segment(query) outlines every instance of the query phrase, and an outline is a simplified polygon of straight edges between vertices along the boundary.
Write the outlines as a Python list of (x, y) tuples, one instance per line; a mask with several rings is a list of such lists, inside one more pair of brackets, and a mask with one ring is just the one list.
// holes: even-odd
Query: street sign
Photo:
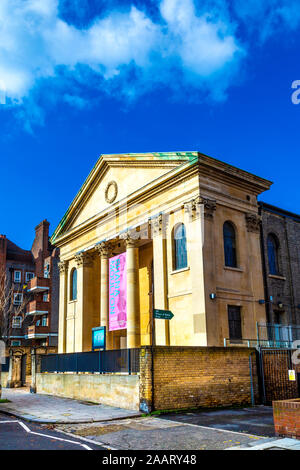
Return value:
[(296, 379), (295, 370), (290, 370), (288, 371), (289, 377), (289, 381), (296, 381)]
[(106, 349), (106, 328), (107, 327), (104, 326), (100, 327), (92, 328), (92, 350), (94, 351), (98, 349)]
[(174, 315), (171, 311), (167, 310), (155, 309), (153, 311), (155, 320), (156, 319), (160, 319), (171, 320), (174, 316)]

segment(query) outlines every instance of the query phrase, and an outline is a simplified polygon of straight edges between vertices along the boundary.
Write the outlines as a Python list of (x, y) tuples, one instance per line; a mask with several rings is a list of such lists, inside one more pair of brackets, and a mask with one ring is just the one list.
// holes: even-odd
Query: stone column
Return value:
[(82, 252), (75, 255), (75, 258), (77, 266), (77, 299), (75, 319), (75, 352), (91, 351), (91, 346), (94, 308), (93, 295), (93, 280), (92, 276), (93, 272), (93, 254), (89, 252)]
[(66, 332), (67, 320), (66, 322), (67, 314), (68, 290), (68, 261), (63, 260), (58, 263), (60, 274), (59, 302), (59, 321), (58, 334), (59, 332), (58, 341), (58, 353), (66, 353)]
[[(161, 214), (159, 216), (151, 220), (151, 224), (153, 244), (153, 274), (154, 294), (153, 298), (154, 302), (154, 307), (158, 309), (168, 310), (167, 267), (166, 235), (167, 215)], [(155, 345), (170, 345), (170, 326), (168, 320), (154, 320), (155, 324)]]
[(125, 239), (127, 257), (126, 255), (127, 271), (127, 348), (135, 348), (140, 347), (140, 317), (139, 294), (139, 253), (136, 240), (131, 237), (130, 234), (125, 234), (127, 235)]
[[(257, 300), (258, 299), (263, 299), (265, 294), (264, 289), (263, 275), (261, 267), (261, 252), (260, 237), (261, 217), (256, 213), (246, 213), (245, 218), (247, 234), (247, 244), (249, 252), (248, 257), (249, 284), (248, 287), (249, 292), (253, 292)], [(257, 335), (256, 326), (257, 322), (266, 322), (266, 310), (265, 305), (261, 304), (258, 302), (249, 302), (247, 317), (248, 318), (247, 322), (244, 326), (245, 336), (247, 338), (255, 338)]]
[(100, 256), (100, 268), (101, 272), (100, 277), (100, 325), (106, 327), (106, 348), (111, 350), (112, 346), (111, 341), (111, 336), (113, 336), (109, 334), (109, 259), (111, 248), (110, 244), (106, 242), (102, 242), (102, 243), (96, 246), (96, 251), (97, 250)]
[(6, 388), (12, 388), (14, 387), (13, 378), (13, 350), (10, 350), (9, 363), (8, 379), (7, 380)]

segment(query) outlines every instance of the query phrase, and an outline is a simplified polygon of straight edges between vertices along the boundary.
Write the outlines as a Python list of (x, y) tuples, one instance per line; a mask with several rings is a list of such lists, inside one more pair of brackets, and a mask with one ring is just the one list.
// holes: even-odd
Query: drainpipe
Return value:
[(249, 363), (250, 377), (251, 395), (251, 402), (252, 406), (255, 406), (255, 398), (254, 394), (253, 379), (252, 361), (252, 357), (251, 357), (253, 353), (250, 353), (249, 358)]
[(293, 274), (292, 276), (291, 260), (289, 243), (287, 229), (287, 220), (285, 216), (284, 220), (285, 224), (285, 236), (287, 249), (288, 265), (289, 285), (290, 294), (291, 298), (291, 317), (289, 323), (293, 324), (297, 324), (296, 323), (295, 300), (294, 295)]

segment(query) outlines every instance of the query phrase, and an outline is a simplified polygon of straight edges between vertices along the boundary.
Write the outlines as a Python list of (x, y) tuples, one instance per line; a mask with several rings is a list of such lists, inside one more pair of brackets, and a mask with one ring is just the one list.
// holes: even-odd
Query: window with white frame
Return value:
[(48, 263), (47, 262), (44, 266), (44, 278), (50, 278), (50, 264)]
[(40, 326), (40, 320), (37, 320), (35, 325), (38, 326)]
[(21, 345), (21, 341), (19, 340), (12, 340), (11, 342), (11, 346), (20, 346)]
[(44, 293), (43, 296), (43, 302), (48, 302), (49, 300), (49, 294), (48, 293)]
[(14, 273), (14, 282), (19, 283), (21, 282), (21, 271), (17, 270), (15, 270)]
[(30, 281), (31, 279), (35, 277), (35, 276), (34, 272), (26, 272), (25, 278), (26, 282)]
[(14, 316), (12, 320), (12, 327), (15, 328), (21, 328), (22, 321), (22, 317), (20, 316)]
[(23, 294), (19, 293), (15, 293), (14, 296), (14, 305), (21, 305), (23, 301)]
[(43, 316), (42, 319), (42, 326), (47, 326), (48, 324), (48, 320), (47, 316)]

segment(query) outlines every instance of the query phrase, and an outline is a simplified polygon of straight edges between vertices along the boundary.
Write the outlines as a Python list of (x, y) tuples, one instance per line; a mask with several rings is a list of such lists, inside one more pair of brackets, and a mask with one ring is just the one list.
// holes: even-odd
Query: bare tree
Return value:
[[(28, 300), (22, 285), (16, 288), (14, 284), (10, 282), (4, 270), (0, 270), (0, 340), (4, 343), (7, 349), (13, 327), (13, 317), (21, 317), (21, 322), (23, 321), (25, 314), (25, 308)], [(2, 364), (0, 359), (0, 398), (1, 396), (1, 376)]]

